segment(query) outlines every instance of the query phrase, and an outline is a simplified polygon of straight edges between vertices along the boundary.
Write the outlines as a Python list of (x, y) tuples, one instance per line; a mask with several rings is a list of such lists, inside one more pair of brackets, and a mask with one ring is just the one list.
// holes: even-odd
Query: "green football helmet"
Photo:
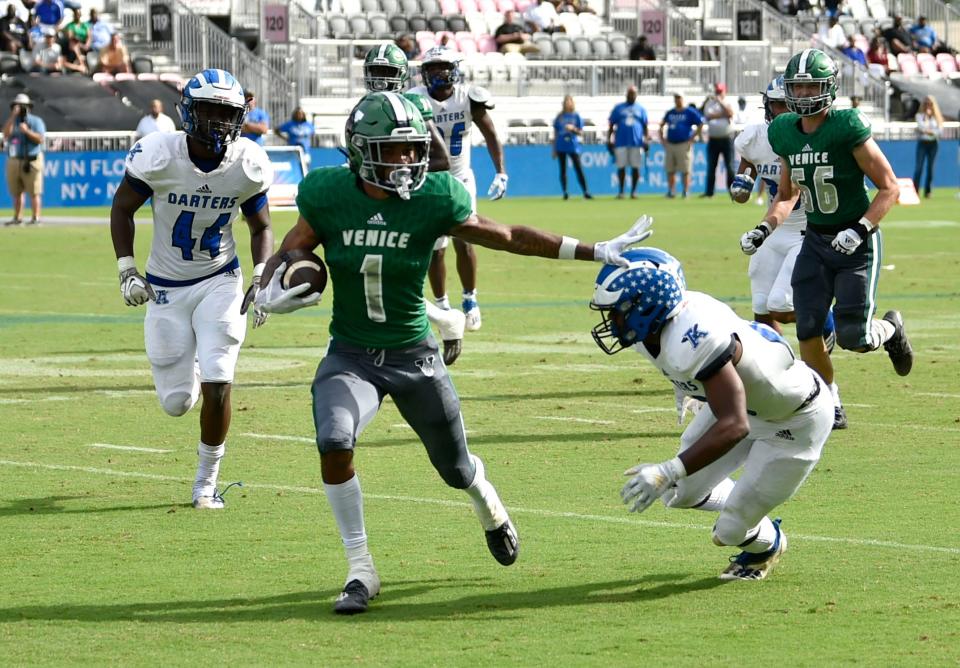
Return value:
[[(345, 134), (350, 169), (364, 181), (387, 191), (395, 193), (402, 199), (410, 199), (410, 194), (422, 186), (427, 175), (429, 160), (430, 135), (421, 114), (411, 102), (402, 96), (392, 92), (376, 92), (365, 95), (350, 113), (346, 123)], [(405, 163), (403, 156), (404, 149), (412, 151)]]
[[(810, 116), (830, 107), (836, 98), (839, 69), (835, 61), (824, 52), (816, 49), (806, 49), (791, 58), (784, 73), (785, 101), (789, 110), (801, 116)], [(806, 86), (810, 84), (818, 84), (819, 92), (812, 94), (807, 90), (804, 95), (798, 94), (798, 86)]]
[(363, 66), (365, 87), (369, 92), (401, 92), (405, 86), (408, 76), (408, 61), (402, 49), (392, 43), (384, 43), (370, 49), (366, 55)]

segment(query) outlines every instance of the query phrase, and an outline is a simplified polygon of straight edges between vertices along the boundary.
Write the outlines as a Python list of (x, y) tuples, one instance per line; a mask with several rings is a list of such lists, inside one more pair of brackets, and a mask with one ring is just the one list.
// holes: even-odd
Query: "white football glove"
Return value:
[(260, 263), (254, 266), (251, 284), (245, 294), (242, 302), (240, 311), (241, 315), (245, 315), (251, 305), (254, 305), (254, 317), (253, 328), (255, 329), (263, 325), (268, 318), (269, 314), (258, 307), (255, 303), (256, 297), (260, 290), (260, 283), (265, 265), (265, 263)]
[(317, 304), (321, 298), (321, 293), (315, 292), (304, 295), (311, 287), (307, 282), (286, 290), (281, 287), (281, 278), (286, 268), (286, 262), (282, 262), (275, 270), (266, 288), (259, 289), (255, 297), (255, 308), (265, 313), (289, 313), (299, 309)]
[(755, 185), (755, 180), (747, 173), (736, 174), (730, 186), (730, 193), (732, 198), (739, 203), (743, 203), (748, 201)]
[(126, 256), (118, 259), (119, 280), (122, 297), (128, 306), (137, 306), (142, 305), (149, 301), (156, 301), (156, 295), (151, 285), (138, 271), (133, 256)]
[(641, 512), (645, 510), (681, 479), (686, 477), (686, 470), (679, 457), (657, 464), (640, 464), (625, 471), (624, 475), (633, 476), (624, 486), (621, 492), (622, 503), (630, 505), (630, 512)]
[(765, 221), (753, 229), (747, 232), (742, 235), (740, 242), (742, 252), (747, 255), (751, 255), (755, 254), (764, 241), (772, 231), (772, 227)]
[(683, 425), (686, 415), (689, 413), (695, 416), (703, 406), (703, 402), (686, 395), (675, 389), (675, 394), (677, 414), (677, 425)]
[(488, 196), (491, 201), (497, 200), (503, 197), (506, 193), (508, 180), (508, 175), (504, 173), (497, 173), (494, 178), (488, 190)]
[(621, 266), (627, 266), (630, 262), (621, 255), (628, 247), (644, 240), (653, 234), (652, 228), (653, 218), (647, 215), (643, 215), (638, 218), (627, 232), (618, 236), (611, 240), (596, 243), (594, 247), (594, 260), (606, 264), (615, 264)]
[(856, 226), (845, 229), (838, 233), (832, 241), (831, 245), (835, 251), (848, 255), (852, 255), (864, 240), (869, 232), (859, 229), (862, 225), (858, 223)]

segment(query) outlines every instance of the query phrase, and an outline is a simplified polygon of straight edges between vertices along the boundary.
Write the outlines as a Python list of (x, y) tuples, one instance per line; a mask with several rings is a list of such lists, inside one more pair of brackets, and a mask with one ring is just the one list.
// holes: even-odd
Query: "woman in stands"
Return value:
[(875, 36), (871, 39), (867, 55), (867, 63), (881, 65), (885, 73), (889, 73), (888, 53), (883, 37)]
[(938, 149), (938, 141), (943, 129), (943, 117), (936, 101), (932, 96), (927, 96), (924, 100), (921, 108), (916, 117), (918, 142), (916, 153), (916, 165), (913, 180), (916, 189), (919, 193), (924, 163), (927, 162), (927, 172), (924, 187), (924, 198), (930, 198), (935, 159)]
[(593, 199), (588, 191), (581, 165), (580, 156), (582, 149), (579, 138), (582, 133), (583, 123), (581, 116), (575, 111), (575, 104), (572, 96), (566, 95), (563, 100), (563, 109), (554, 120), (555, 138), (553, 155), (559, 160), (560, 178), (564, 201), (568, 199), (567, 184), (567, 162), (568, 156), (574, 167), (579, 185), (586, 199)]

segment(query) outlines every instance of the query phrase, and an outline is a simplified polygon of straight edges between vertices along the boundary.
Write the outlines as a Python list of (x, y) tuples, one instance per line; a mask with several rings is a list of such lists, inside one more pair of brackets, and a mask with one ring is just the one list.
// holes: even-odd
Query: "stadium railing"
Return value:
[(98, 131), (96, 132), (46, 132), (45, 137), (45, 150), (49, 152), (79, 152), (112, 151), (127, 151), (135, 143), (136, 133), (129, 131)]

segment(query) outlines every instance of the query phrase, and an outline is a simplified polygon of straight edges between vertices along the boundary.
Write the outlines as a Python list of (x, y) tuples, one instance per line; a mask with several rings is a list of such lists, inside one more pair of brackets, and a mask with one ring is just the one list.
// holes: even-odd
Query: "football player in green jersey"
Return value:
[(453, 235), (488, 248), (541, 257), (624, 264), (623, 249), (648, 237), (652, 221), (644, 215), (628, 232), (609, 241), (593, 244), (527, 227), (502, 225), (473, 213), (470, 195), (462, 183), (448, 172), (428, 172), (429, 135), (417, 108), (402, 96), (389, 92), (367, 94), (352, 111), (345, 132), (350, 166), (315, 169), (301, 182), (297, 199), (300, 217), (264, 270), (264, 285), (256, 303), (266, 312), (284, 313), (318, 302), (320, 294), (305, 295), (309, 283), (284, 291), (279, 280), (284, 270), (283, 253), (322, 245), (333, 288), (333, 313), (330, 325), (331, 339), (312, 386), (313, 410), (324, 488), (344, 544), (349, 568), (345, 585), (333, 608), (339, 614), (365, 612), (370, 599), (379, 593), (380, 581), (367, 545), (360, 485), (353, 464), (353, 447), (387, 395), (424, 444), (434, 468), (449, 486), (466, 491), (485, 532), (488, 548), (498, 562), (507, 566), (516, 560), (519, 546), (517, 533), (494, 487), (487, 481), (481, 461), (468, 451), (459, 399), (425, 317), (422, 291), (434, 243), (441, 235)]
[[(898, 187), (893, 169), (871, 136), (870, 122), (858, 109), (838, 110), (833, 108), (837, 90), (838, 66), (827, 54), (815, 49), (807, 49), (791, 57), (784, 74), (787, 107), (792, 113), (782, 114), (773, 120), (768, 130), (770, 145), (782, 160), (781, 180), (774, 204), (762, 222), (740, 239), (743, 248), (760, 246), (773, 229), (785, 220), (801, 192), (808, 221), (804, 240), (796, 260), (792, 280), (797, 333), (802, 359), (820, 373), (836, 394), (833, 367), (821, 336), (825, 319), (833, 301), (837, 343), (844, 349), (866, 353), (884, 346), (898, 375), (905, 376), (911, 371), (913, 354), (899, 311), (890, 310), (880, 319), (873, 318), (882, 251), (882, 237), (878, 224), (898, 199)], [(869, 177), (878, 190), (872, 201), (868, 197), (863, 177)], [(840, 407), (835, 418), (836, 428), (846, 427), (846, 417)]]
[[(433, 107), (420, 95), (404, 91), (408, 81), (408, 61), (403, 51), (393, 43), (385, 42), (370, 49), (366, 54), (363, 67), (365, 87), (368, 92), (394, 92), (402, 95), (416, 106), (427, 126), (430, 136), (429, 171), (447, 171), (450, 167), (449, 153), (442, 137), (433, 122)], [(442, 309), (429, 300), (425, 300), (426, 314), (430, 322), (438, 326), (444, 346), (443, 358), (446, 365), (452, 365), (462, 352), (462, 343), (465, 327), (465, 316), (462, 312), (450, 309)]]

